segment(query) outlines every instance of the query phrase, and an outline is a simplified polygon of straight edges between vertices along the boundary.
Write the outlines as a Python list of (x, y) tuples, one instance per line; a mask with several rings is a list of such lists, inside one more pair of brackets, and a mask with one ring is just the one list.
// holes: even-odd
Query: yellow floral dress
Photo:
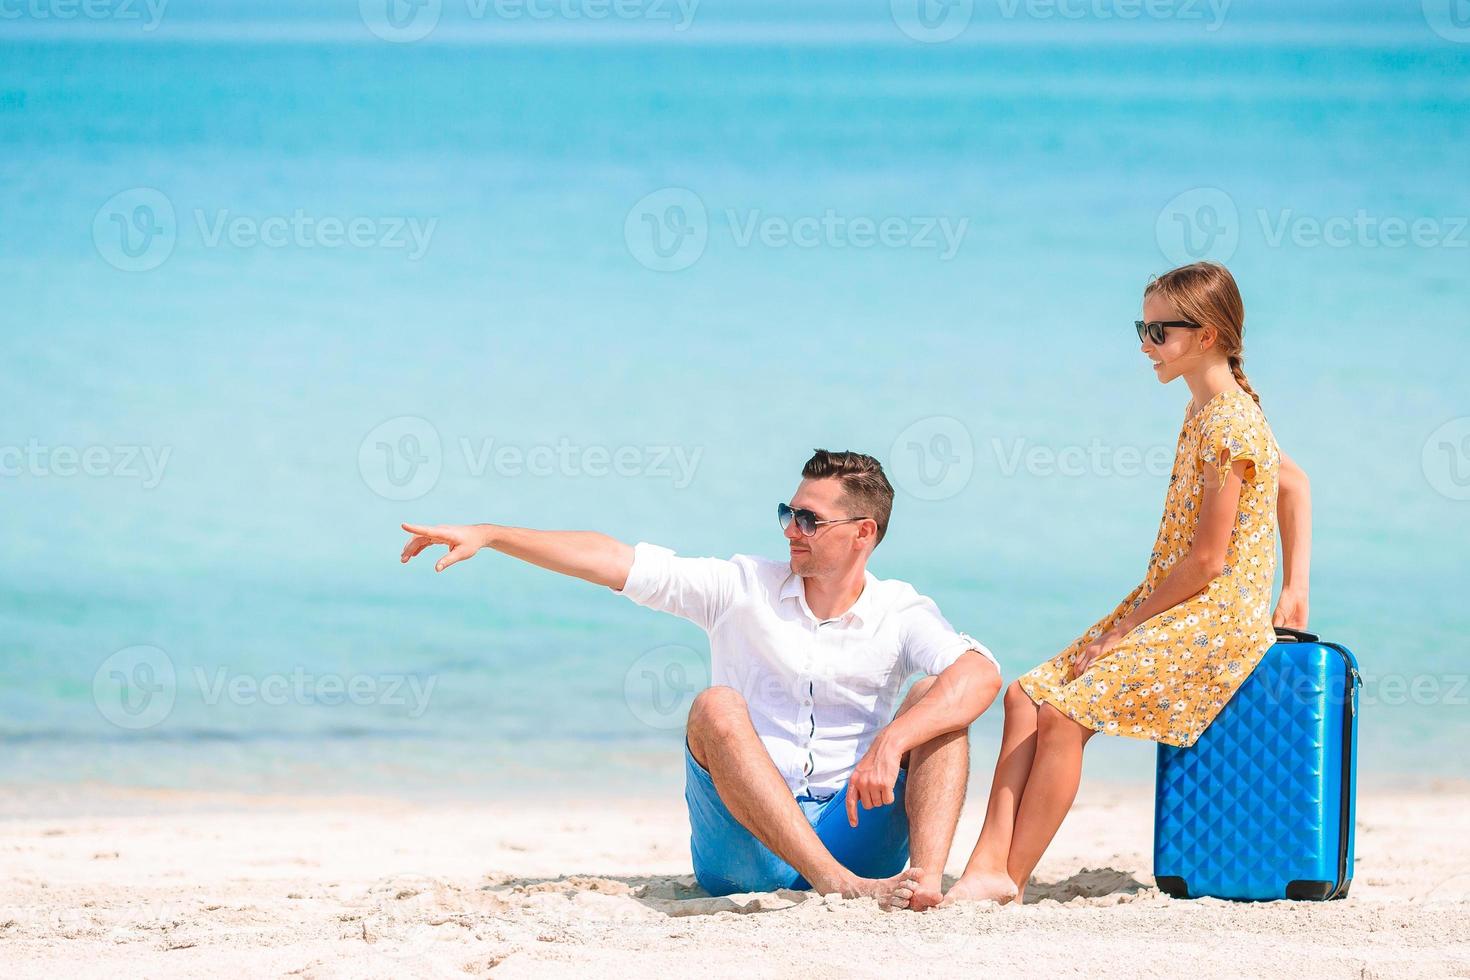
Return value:
[[(1280, 453), (1263, 415), (1251, 396), (1238, 389), (1221, 393), (1185, 421), (1179, 439), (1161, 526), (1143, 584), (1067, 649), (1018, 678), (1021, 687), (1035, 702), (1051, 704), (1079, 723), (1096, 731), (1183, 746), (1193, 745), (1275, 641), (1269, 610), (1276, 560), (1276, 514)], [(1206, 465), (1224, 474), (1237, 461), (1249, 462), (1223, 572), (1202, 593), (1144, 622), (1123, 637), (1111, 652), (1074, 678), (1071, 669), (1085, 647), (1142, 604), (1190, 549), (1200, 513)]]

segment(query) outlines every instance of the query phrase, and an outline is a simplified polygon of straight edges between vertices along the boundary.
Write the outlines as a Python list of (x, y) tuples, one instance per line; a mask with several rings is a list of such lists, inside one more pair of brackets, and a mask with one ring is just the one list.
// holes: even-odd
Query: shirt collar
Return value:
[[(849, 610), (835, 619), (820, 622), (849, 622), (861, 628), (871, 617), (875, 591), (874, 584), (876, 580), (872, 573), (865, 570), (865, 584), (862, 592)], [(804, 579), (791, 570), (781, 587), (780, 600), (797, 599), (805, 613), (812, 618), (817, 619), (805, 601)]]

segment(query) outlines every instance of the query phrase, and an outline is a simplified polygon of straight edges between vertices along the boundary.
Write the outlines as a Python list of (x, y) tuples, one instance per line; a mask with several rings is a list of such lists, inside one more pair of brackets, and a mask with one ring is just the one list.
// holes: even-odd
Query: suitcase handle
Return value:
[(1280, 626), (1275, 626), (1275, 633), (1278, 641), (1287, 642), (1319, 642), (1320, 638), (1317, 634)]

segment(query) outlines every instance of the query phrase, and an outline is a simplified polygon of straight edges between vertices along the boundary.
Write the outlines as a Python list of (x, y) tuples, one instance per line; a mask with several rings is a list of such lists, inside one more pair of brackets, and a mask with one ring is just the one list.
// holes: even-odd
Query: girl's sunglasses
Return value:
[(1170, 328), (1191, 329), (1202, 329), (1201, 325), (1192, 321), (1183, 320), (1173, 321), (1152, 321), (1146, 322), (1138, 319), (1135, 324), (1140, 343), (1146, 339), (1154, 345), (1160, 345), (1164, 343), (1166, 338), (1166, 330)]
[(807, 537), (813, 536), (821, 526), (854, 522), (870, 519), (866, 517), (856, 517), (840, 519), (821, 519), (812, 511), (805, 509), (794, 509), (785, 503), (778, 503), (778, 521), (784, 533), (794, 521), (801, 534)]

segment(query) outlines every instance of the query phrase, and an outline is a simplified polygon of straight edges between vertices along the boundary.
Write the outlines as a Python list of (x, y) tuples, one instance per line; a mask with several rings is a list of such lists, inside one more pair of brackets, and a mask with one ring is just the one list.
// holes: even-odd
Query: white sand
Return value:
[[(1470, 977), (1470, 788), (1453, 784), (1398, 794), (1379, 789), (1361, 797), (1357, 868), (1351, 898), (1341, 902), (1245, 904), (1170, 900), (1151, 886), (1151, 789), (1089, 784), (1040, 869), (1023, 908), (969, 907), (917, 913), (882, 913), (871, 900), (843, 901), (794, 892), (720, 899), (699, 898), (688, 872), (687, 827), (681, 799), (418, 808), (373, 800), (188, 799), (175, 794), (130, 798), (160, 815), (0, 820), (0, 974), (7, 977), (172, 976), (419, 977), (793, 977), (1008, 976), (1117, 977)], [(966, 811), (949, 870), (958, 871), (979, 828), (981, 792)]]

